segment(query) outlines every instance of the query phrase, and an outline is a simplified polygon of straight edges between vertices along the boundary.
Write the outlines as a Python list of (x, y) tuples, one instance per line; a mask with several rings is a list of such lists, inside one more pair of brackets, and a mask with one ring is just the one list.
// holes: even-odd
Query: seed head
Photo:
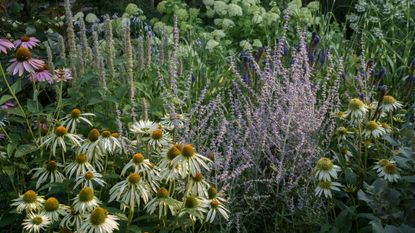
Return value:
[(385, 104), (393, 104), (397, 102), (395, 98), (394, 97), (389, 95), (385, 95), (383, 98), (383, 101), (381, 101)]
[(42, 224), (43, 221), (41, 217), (37, 216), (33, 218), (32, 221), (33, 224), (38, 225)]
[(96, 129), (95, 128), (91, 130), (90, 131), (88, 135), (88, 139), (92, 142), (93, 142), (97, 141), (100, 135), (100, 132)]
[(87, 180), (91, 180), (95, 177), (94, 176), (93, 172), (89, 171), (84, 174), (84, 178)]
[(364, 103), (359, 99), (357, 98), (352, 99), (349, 103), (349, 105), (348, 105), (350, 110), (357, 110), (361, 109), (364, 105)]
[(75, 160), (78, 164), (84, 164), (87, 160), (87, 158), (85, 154), (84, 153), (80, 153), (79, 156), (78, 154)]
[(66, 136), (67, 130), (63, 125), (60, 126), (56, 127), (55, 132), (56, 135), (60, 137), (64, 136), (65, 134)]
[(153, 131), (151, 135), (151, 136), (154, 140), (158, 140), (162, 138), (163, 135), (162, 130), (158, 129), (157, 129)]
[(71, 112), (71, 117), (75, 119), (78, 119), (80, 117), (81, 113), (80, 109), (76, 108), (74, 108)]
[(29, 190), (24, 193), (22, 198), (23, 202), (28, 203), (32, 203), (36, 202), (37, 198), (37, 196), (36, 192), (32, 190)]
[(111, 132), (107, 130), (103, 131), (101, 135), (103, 136), (101, 137), (108, 138), (111, 136)]
[(172, 160), (179, 155), (180, 155), (181, 151), (178, 149), (176, 145), (172, 146), (168, 151), (167, 154), (167, 158), (170, 160)]
[(213, 199), (215, 200), (212, 200), (210, 204), (211, 204), (211, 207), (216, 208), (218, 207), (220, 203), (219, 202), (217, 199)]
[(80, 191), (79, 196), (79, 200), (82, 202), (89, 202), (89, 201), (93, 200), (94, 196), (94, 194), (91, 188), (89, 187), (85, 187)]
[(28, 48), (22, 47), (20, 47), (16, 50), (15, 55), (15, 59), (16, 57), (17, 61), (21, 61), (20, 62), (26, 61), (32, 58), (32, 54)]
[(317, 166), (317, 168), (318, 170), (327, 171), (332, 169), (333, 168), (333, 164), (331, 160), (325, 157), (323, 157), (318, 161)]
[(57, 168), (57, 162), (54, 160), (50, 160), (47, 162), (46, 169), (51, 172), (52, 172), (56, 170)]
[(203, 175), (199, 172), (197, 172), (194, 177), (192, 177), (194, 181), (199, 182), (201, 182), (203, 179)]
[(96, 207), (91, 213), (90, 218), (90, 223), (93, 225), (98, 226), (104, 223), (107, 217), (108, 213), (106, 209), (100, 207)]
[(368, 122), (367, 122), (366, 126), (368, 130), (375, 130), (379, 128), (380, 127), (378, 123), (375, 121), (370, 121)]
[(385, 164), (384, 169), (385, 173), (390, 174), (395, 174), (397, 172), (397, 168), (394, 164), (390, 163), (386, 165)]
[(135, 172), (137, 173), (131, 173), (128, 177), (128, 181), (133, 184), (137, 184), (139, 181), (141, 177), (139, 173)]
[(331, 187), (331, 183), (332, 185), (331, 181), (328, 181), (320, 180), (318, 184), (320, 188), (325, 189), (330, 189)]
[(157, 197), (162, 198), (167, 198), (169, 195), (169, 191), (165, 188), (164, 187), (160, 188), (157, 192)]
[(47, 212), (49, 212), (57, 210), (59, 207), (59, 202), (56, 198), (52, 197), (49, 198), (45, 201), (44, 208)]
[(187, 197), (185, 203), (185, 207), (188, 208), (196, 208), (198, 205), (199, 204), (197, 199), (195, 197), (191, 196), (189, 197)]
[(183, 147), (182, 151), (182, 155), (187, 158), (191, 158), (190, 157), (194, 156), (195, 152), (193, 147), (191, 147), (193, 146), (189, 144), (185, 144)]
[(143, 162), (144, 161), (144, 157), (141, 153), (138, 153), (134, 154), (132, 159), (134, 163), (138, 165), (139, 164)]
[(208, 193), (209, 199), (213, 199), (216, 198), (217, 194), (217, 189), (215, 187), (211, 186), (207, 191)]

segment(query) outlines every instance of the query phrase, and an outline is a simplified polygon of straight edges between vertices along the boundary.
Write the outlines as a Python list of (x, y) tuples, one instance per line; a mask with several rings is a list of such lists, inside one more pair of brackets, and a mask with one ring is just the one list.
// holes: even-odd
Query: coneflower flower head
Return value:
[(22, 47), (26, 48), (31, 49), (36, 46), (39, 45), (40, 41), (36, 38), (34, 37), (30, 37), (26, 35), (22, 35), (19, 40), (14, 41), (15, 48), (16, 47)]
[(365, 115), (368, 110), (367, 106), (361, 100), (357, 98), (353, 98), (355, 99), (350, 100), (346, 114), (350, 116), (351, 116), (352, 120), (359, 120), (363, 119)]
[(342, 170), (338, 166), (333, 164), (333, 163), (329, 158), (323, 157), (321, 157), (316, 166), (316, 170), (315, 177), (319, 179), (320, 180), (329, 181), (332, 179), (330, 178), (337, 179), (337, 172)]
[(7, 54), (5, 53), (7, 53), (7, 49), (10, 49), (15, 47), (9, 40), (2, 38), (0, 38), (0, 52)]
[(29, 80), (33, 81), (34, 82), (41, 82), (46, 81), (50, 84), (54, 83), (53, 82), (52, 74), (50, 73), (49, 68), (47, 63), (44, 63), (42, 66), (35, 70), (35, 72), (31, 73), (29, 76)]
[(32, 58), (32, 54), (29, 49), (28, 49), (24, 47), (20, 47), (16, 50), (15, 54), (15, 58), (11, 60), (12, 64), (7, 68), (7, 70), (10, 74), (14, 75), (18, 74), (18, 76), (22, 76), (24, 72), (25, 71), (29, 73), (31, 73), (35, 72), (35, 70), (40, 68), (45, 63), (41, 60)]
[(51, 222), (50, 218), (46, 216), (41, 214), (29, 213), (25, 219), (23, 221), (22, 225), (25, 232), (32, 233), (38, 233), (42, 231), (51, 224)]
[(320, 196), (323, 195), (327, 198), (330, 197), (330, 198), (332, 197), (332, 193), (331, 190), (340, 191), (339, 187), (341, 187), (341, 184), (337, 182), (333, 182), (329, 180), (320, 180), (318, 183), (318, 184), (315, 191), (316, 196)]
[(368, 121), (364, 130), (364, 133), (365, 137), (369, 138), (372, 137), (377, 138), (383, 136), (386, 132), (384, 128), (383, 130), (383, 127), (375, 121)]
[(97, 129), (93, 128), (95, 129), (91, 129), (88, 135), (88, 139), (92, 142), (94, 142), (98, 140), (100, 135), (100, 133)]
[(108, 214), (108, 212), (106, 209), (99, 207), (94, 208), (91, 213), (84, 222), (80, 230), (80, 232), (96, 233), (111, 233), (115, 230), (119, 230), (119, 224), (117, 223), (118, 217)]
[(31, 190), (28, 190), (23, 194), (19, 196), (19, 198), (13, 200), (13, 202), (10, 206), (16, 206), (16, 210), (19, 214), (23, 211), (30, 212), (34, 212), (38, 211), (43, 208), (43, 204), (45, 201), (43, 197), (38, 195), (35, 191)]
[(387, 112), (391, 112), (396, 110), (402, 107), (402, 104), (396, 100), (393, 96), (387, 95), (386, 94), (383, 98), (381, 107), (383, 111)]
[(169, 197), (169, 192), (166, 188), (162, 187), (157, 191), (157, 194), (156, 194), (158, 198), (165, 198)]
[[(382, 177), (389, 182), (396, 182), (399, 180), (400, 176), (398, 172), (398, 169), (395, 163), (390, 161), (387, 164), (385, 161), (385, 165), (382, 168), (377, 170), (378, 172), (378, 176), (381, 177)], [(379, 164), (380, 166), (380, 162), (379, 160)]]

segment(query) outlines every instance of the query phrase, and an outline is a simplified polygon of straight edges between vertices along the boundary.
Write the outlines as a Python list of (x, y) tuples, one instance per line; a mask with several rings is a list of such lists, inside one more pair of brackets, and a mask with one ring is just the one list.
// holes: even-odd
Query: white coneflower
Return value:
[(382, 102), (381, 107), (384, 112), (391, 112), (400, 108), (402, 108), (402, 104), (396, 100), (393, 96), (387, 95), (386, 94), (383, 98)]
[(168, 215), (169, 211), (173, 217), (176, 213), (176, 211), (180, 206), (181, 202), (178, 201), (169, 196), (169, 192), (166, 188), (162, 187), (157, 192), (157, 194), (155, 198), (151, 199), (145, 207), (147, 210), (149, 214), (153, 214), (158, 208), (158, 215), (159, 219)]
[(80, 149), (80, 153), (85, 153), (87, 156), (87, 160), (91, 162), (97, 169), (99, 171), (103, 170), (103, 160), (104, 154), (100, 144), (100, 133), (97, 129), (93, 128), (95, 129), (91, 129), (86, 140), (85, 141), (82, 145)]
[(348, 131), (348, 129), (344, 127), (339, 127), (338, 129), (337, 127), (336, 133), (339, 139), (342, 140), (346, 140), (347, 138), (347, 136), (350, 136), (348, 135), (353, 134), (352, 132)]
[(68, 133), (66, 128), (63, 125), (56, 127), (55, 132), (46, 136), (46, 138), (42, 145), (42, 146), (46, 146), (46, 148), (52, 147), (52, 153), (55, 157), (56, 151), (56, 149), (58, 145), (62, 148), (65, 153), (66, 151), (66, 144), (65, 139), (68, 139), (69, 141), (72, 145), (80, 147), (81, 145), (82, 139), (79, 135)]
[(88, 124), (90, 126), (92, 126), (92, 123), (85, 117), (90, 116), (95, 116), (95, 114), (91, 113), (81, 113), (80, 109), (76, 108), (74, 108), (71, 112), (71, 113), (67, 115), (62, 119), (63, 121), (63, 125), (72, 133), (76, 132), (77, 126), (79, 124), (82, 122), (84, 122)]
[(209, 186), (209, 184), (204, 180), (203, 175), (199, 172), (196, 173), (196, 174), (189, 179), (189, 183), (186, 192), (187, 190), (187, 194), (207, 198), (208, 196), (207, 190)]
[(166, 129), (171, 130), (172, 130), (176, 127), (179, 128), (183, 128), (184, 124), (187, 119), (186, 115), (184, 114), (180, 114), (176, 113), (174, 114), (167, 114), (163, 117), (161, 122), (159, 123), (162, 124)]
[(332, 161), (329, 158), (323, 157), (321, 158), (320, 158), (318, 162), (317, 161), (315, 176), (317, 179), (327, 181), (331, 181), (331, 178), (336, 179), (337, 179), (337, 172), (341, 171), (340, 167), (336, 165), (334, 165)]
[(392, 132), (392, 127), (387, 123), (381, 123), (382, 128), (384, 129), (387, 134), (388, 132), (388, 134)]
[(121, 172), (121, 176), (122, 176), (126, 173), (129, 168), (134, 168), (134, 172), (138, 172), (139, 173), (143, 176), (142, 178), (148, 182), (148, 183), (154, 191), (157, 191), (158, 187), (158, 185), (156, 181), (159, 176), (160, 176), (159, 172), (155, 166), (148, 159), (144, 159), (144, 156), (140, 153), (135, 153), (132, 158), (124, 167)]
[(391, 161), (387, 159), (380, 159), (379, 161), (375, 162), (375, 166), (372, 168), (378, 172), (378, 173), (382, 171), (385, 166), (391, 163), (393, 164), (397, 163), (395, 161)]
[(400, 174), (399, 176), (397, 165), (396, 167), (395, 163), (389, 162), (385, 166), (384, 165), (380, 171), (378, 169), (378, 176), (381, 177), (382, 177), (389, 182), (397, 182), (400, 178)]
[(179, 178), (180, 175), (184, 177), (186, 174), (183, 169), (181, 165), (182, 164), (174, 164), (173, 161), (175, 158), (181, 154), (181, 149), (180, 145), (176, 144), (168, 148), (164, 148), (166, 149), (162, 150), (160, 163), (159, 163), (158, 167), (160, 168), (161, 174), (161, 178), (167, 182), (170, 182), (175, 180)]
[(137, 135), (144, 136), (148, 136), (152, 130), (159, 128), (158, 127), (154, 122), (147, 120), (140, 120), (132, 125), (130, 129), (131, 132)]
[(134, 172), (145, 172), (151, 170), (150, 160), (144, 158), (144, 156), (140, 153), (135, 153), (132, 157), (132, 158), (124, 167), (121, 172), (121, 176), (124, 176), (128, 169), (133, 168), (134, 168)]
[(219, 195), (216, 188), (212, 186), (208, 190), (208, 196), (209, 200), (207, 200), (209, 209), (206, 217), (206, 221), (212, 223), (216, 217), (218, 211), (227, 221), (229, 217), (229, 210), (225, 207), (224, 203), (226, 203), (225, 199)]
[(227, 220), (229, 219), (229, 210), (224, 206), (222, 202), (217, 199), (214, 199), (209, 201), (209, 205), (208, 212), (206, 217), (206, 221), (212, 223), (213, 223), (217, 215), (217, 211), (218, 212)]
[(80, 232), (97, 233), (111, 233), (115, 230), (119, 230), (119, 224), (117, 223), (118, 217), (108, 214), (108, 212), (105, 208), (97, 207), (92, 211), (90, 215), (86, 216), (86, 218), (84, 222), (79, 230)]
[(51, 224), (51, 222), (50, 218), (46, 216), (41, 214), (29, 213), (23, 221), (22, 225), (25, 232), (32, 233), (38, 233), (42, 231)]
[(383, 129), (383, 127), (375, 121), (368, 121), (366, 124), (365, 128), (363, 133), (366, 138), (378, 138), (382, 136), (386, 133), (385, 129)]
[(106, 130), (102, 132), (99, 141), (100, 139), (100, 144), (102, 147), (103, 151), (113, 154), (117, 149), (121, 150), (121, 143), (114, 137), (113, 136), (110, 131)]
[(104, 187), (106, 183), (105, 181), (101, 179), (103, 176), (101, 174), (94, 171), (88, 171), (86, 172), (80, 176), (77, 177), (75, 181), (76, 183), (74, 187), (74, 189), (81, 185), (82, 188), (87, 187), (92, 188), (90, 189), (94, 190), (94, 183), (95, 183), (103, 187)]
[(323, 195), (327, 198), (328, 197), (332, 197), (332, 193), (331, 190), (338, 191), (340, 191), (341, 184), (337, 182), (335, 182), (320, 180), (315, 190), (315, 195), (319, 197), (322, 195)]
[(28, 172), (30, 173), (34, 172), (32, 179), (38, 179), (36, 185), (36, 189), (38, 189), (41, 185), (42, 184), (48, 181), (51, 183), (55, 183), (56, 182), (60, 183), (64, 181), (65, 180), (65, 176), (57, 170), (59, 169), (57, 168), (61, 168), (64, 166), (63, 165), (54, 160), (49, 160), (44, 166), (39, 168), (35, 168)]
[(67, 214), (62, 220), (60, 224), (60, 227), (63, 228), (76, 229), (80, 229), (81, 226), (83, 222), (84, 218), (83, 214), (78, 211), (76, 211), (72, 206)]
[(93, 171), (95, 170), (93, 166), (88, 162), (86, 154), (82, 153), (81, 153), (77, 155), (74, 161), (67, 165), (64, 170), (65, 172), (68, 176), (70, 179), (74, 174), (75, 176), (76, 177), (80, 176), (83, 174), (88, 171)]
[(43, 204), (45, 201), (43, 197), (38, 195), (35, 191), (31, 190), (28, 190), (23, 194), (19, 196), (19, 198), (13, 200), (13, 202), (10, 206), (16, 206), (16, 213), (20, 213), (24, 211), (29, 212), (36, 212), (43, 208)]
[(143, 138), (148, 144), (150, 146), (154, 149), (158, 149), (168, 145), (171, 144), (171, 139), (169, 135), (169, 133), (165, 132), (160, 128), (157, 128), (149, 132), (151, 133), (148, 136), (144, 138)]
[(42, 212), (43, 215), (49, 217), (52, 221), (53, 222), (58, 221), (60, 220), (60, 216), (66, 216), (69, 210), (69, 207), (59, 203), (59, 202), (56, 198), (52, 197), (51, 197), (47, 199), (44, 204), (44, 208)]
[(201, 166), (205, 168), (206, 170), (210, 170), (207, 164), (207, 162), (211, 162), (208, 158), (201, 155), (195, 152), (194, 148), (190, 144), (186, 144), (182, 147), (181, 154), (173, 159), (173, 163), (174, 165), (181, 164), (181, 165), (183, 169), (183, 174), (187, 175), (190, 171), (191, 176), (195, 176), (197, 172), (201, 172)]
[(133, 210), (135, 207), (139, 208), (141, 203), (142, 198), (145, 204), (149, 201), (149, 189), (147, 184), (141, 177), (139, 173), (135, 172), (130, 174), (126, 179), (114, 185), (110, 190), (110, 198), (109, 202), (116, 200), (120, 202), (123, 207), (128, 207)]
[(95, 208), (96, 207), (101, 203), (94, 194), (93, 190), (89, 187), (84, 187), (77, 196), (73, 199), (74, 203), (73, 204), (73, 208), (77, 211), (81, 213), (88, 212)]
[(208, 203), (205, 199), (203, 199), (193, 196), (187, 196), (183, 204), (183, 207), (179, 214), (179, 218), (185, 215), (189, 215), (189, 217), (194, 221), (195, 221), (199, 218), (202, 222), (204, 218), (204, 213), (208, 212), (207, 211)]
[(356, 98), (354, 98), (349, 102), (348, 109), (345, 113), (349, 116), (351, 116), (353, 122), (354, 121), (364, 119), (365, 115), (368, 110), (368, 108), (360, 99)]

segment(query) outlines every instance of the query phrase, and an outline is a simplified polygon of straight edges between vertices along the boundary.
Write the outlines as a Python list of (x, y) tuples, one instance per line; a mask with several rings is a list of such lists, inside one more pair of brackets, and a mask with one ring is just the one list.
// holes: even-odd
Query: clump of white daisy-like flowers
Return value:
[(341, 171), (340, 167), (336, 165), (334, 165), (332, 161), (328, 158), (324, 157), (322, 157), (317, 163), (315, 170), (315, 176), (318, 180), (318, 182), (317, 186), (315, 190), (315, 194), (318, 196), (324, 195), (327, 199), (327, 197), (332, 197), (332, 190), (339, 191), (340, 191), (339, 187), (341, 187), (341, 184), (333, 181), (338, 178), (338, 174), (337, 173)]

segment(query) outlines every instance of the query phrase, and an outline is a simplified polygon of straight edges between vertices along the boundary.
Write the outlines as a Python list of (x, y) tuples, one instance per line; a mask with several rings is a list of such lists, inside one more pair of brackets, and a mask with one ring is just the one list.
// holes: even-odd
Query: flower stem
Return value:
[(8, 81), (4, 72), (3, 67), (0, 63), (0, 68), (2, 75), (4, 81), (10, 93), (15, 100), (22, 114), (25, 119), (26, 124), (30, 134), (32, 136), (33, 140), (38, 147), (39, 147), (38, 143), (34, 135), (29, 122), (28, 119), (26, 112), (23, 109), (20, 103), (20, 102), (15, 94)]

